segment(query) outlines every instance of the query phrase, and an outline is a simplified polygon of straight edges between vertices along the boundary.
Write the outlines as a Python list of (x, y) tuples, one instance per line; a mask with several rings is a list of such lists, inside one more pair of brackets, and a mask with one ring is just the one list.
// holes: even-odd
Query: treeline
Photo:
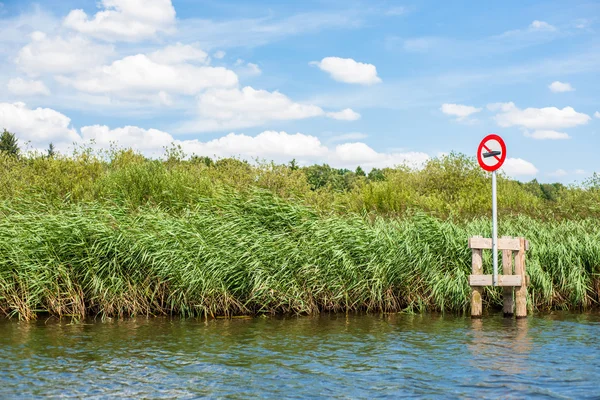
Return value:
[[(163, 160), (151, 159), (130, 150), (116, 149), (95, 151), (90, 148), (79, 148), (69, 155), (57, 154), (51, 144), (45, 153), (22, 156), (13, 134), (5, 131), (0, 138), (0, 200), (31, 199), (55, 205), (96, 201), (133, 207), (157, 205), (165, 209), (179, 210), (187, 208), (202, 199), (228, 188), (243, 193), (255, 188), (267, 190), (281, 197), (310, 206), (323, 213), (363, 213), (392, 217), (402, 217), (420, 211), (436, 217), (463, 220), (489, 216), (491, 207), (489, 174), (481, 170), (473, 158), (454, 153), (428, 161), (422, 169), (412, 169), (405, 166), (372, 170), (367, 173), (360, 167), (355, 170), (339, 169), (326, 165), (299, 166), (295, 160), (283, 165), (266, 162), (251, 163), (233, 158), (213, 159), (209, 157), (188, 156), (178, 147), (167, 149)], [(596, 173), (579, 185), (546, 184), (533, 180), (525, 183), (500, 175), (499, 180), (499, 212), (501, 216), (526, 215), (540, 220), (600, 218), (600, 176)]]

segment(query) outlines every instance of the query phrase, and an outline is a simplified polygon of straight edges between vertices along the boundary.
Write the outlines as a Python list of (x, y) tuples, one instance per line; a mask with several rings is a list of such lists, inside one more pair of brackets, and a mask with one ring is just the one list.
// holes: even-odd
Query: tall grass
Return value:
[[(33, 320), (40, 311), (59, 316), (116, 316), (173, 314), (187, 316), (207, 316), (271, 313), (315, 313), (323, 311), (366, 311), (433, 310), (463, 312), (468, 309), (470, 263), (471, 255), (466, 242), (471, 235), (490, 235), (490, 222), (484, 218), (458, 222), (438, 218), (419, 212), (398, 219), (350, 212), (343, 215), (322, 212), (261, 189), (240, 190), (206, 185), (204, 196), (169, 198), (169, 207), (149, 203), (132, 208), (121, 204), (94, 200), (53, 204), (33, 198), (13, 198), (0, 202), (0, 311), (10, 316)], [(499, 235), (526, 236), (532, 244), (527, 256), (527, 269), (531, 279), (529, 305), (534, 309), (590, 307), (598, 302), (600, 293), (600, 228), (596, 219), (542, 221), (522, 216), (502, 219)], [(501, 306), (501, 289), (487, 288), (483, 300), (490, 306)], [(122, 190), (123, 201), (139, 201), (138, 195)], [(484, 261), (489, 271), (492, 256), (488, 253)], [(148, 190), (140, 178), (140, 193)]]

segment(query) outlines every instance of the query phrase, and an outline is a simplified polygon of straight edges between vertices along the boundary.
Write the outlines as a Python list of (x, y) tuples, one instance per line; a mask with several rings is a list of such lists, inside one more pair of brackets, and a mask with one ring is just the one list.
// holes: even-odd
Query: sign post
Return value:
[(483, 139), (480, 144), (477, 153), (477, 157), (480, 167), (485, 170), (492, 173), (492, 244), (493, 266), (493, 273), (492, 286), (498, 286), (498, 251), (497, 224), (497, 205), (496, 172), (503, 164), (506, 158), (506, 147), (502, 138), (495, 134), (490, 134)]

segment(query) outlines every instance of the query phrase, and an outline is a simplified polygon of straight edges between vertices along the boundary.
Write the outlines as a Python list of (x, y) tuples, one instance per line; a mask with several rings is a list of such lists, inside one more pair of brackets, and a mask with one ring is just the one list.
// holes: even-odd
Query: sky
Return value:
[(243, 1), (207, 0), (48, 0), (37, 2), (7, 0), (0, 4), (0, 125), (14, 133), (28, 149), (45, 149), (51, 141), (63, 153), (80, 144), (107, 149), (112, 143), (158, 157), (174, 143), (189, 154), (286, 162), (295, 159), (302, 165), (327, 163), (338, 168), (380, 168), (403, 164), (418, 167), (428, 159), (456, 151), (474, 157), (481, 139), (489, 133), (500, 134), (507, 144), (507, 158), (502, 170), (508, 175), (523, 181), (578, 183), (600, 170), (600, 1), (457, 1), (311, 0), (284, 2), (271, 0)]

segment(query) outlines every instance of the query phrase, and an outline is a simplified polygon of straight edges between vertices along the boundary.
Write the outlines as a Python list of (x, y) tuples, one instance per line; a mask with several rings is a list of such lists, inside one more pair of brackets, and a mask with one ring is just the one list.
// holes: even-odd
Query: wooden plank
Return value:
[[(482, 299), (483, 287), (472, 287), (471, 294), (471, 318), (482, 318)], [(483, 270), (482, 249), (472, 249), (472, 274), (476, 276), (483, 274)]]
[[(520, 251), (520, 243), (518, 238), (499, 238), (498, 241), (498, 250), (505, 250)], [(492, 249), (492, 238), (473, 237), (469, 239), (469, 248), (474, 249)]]
[[(514, 312), (514, 303), (513, 286), (505, 286), (503, 289), (503, 312), (505, 317), (509, 317), (513, 316)], [(502, 262), (503, 272), (504, 276), (513, 274), (513, 250), (502, 250)], [(502, 239), (509, 239), (506, 237)]]
[[(505, 287), (522, 286), (522, 275), (498, 275), (498, 286)], [(492, 286), (493, 280), (493, 275), (469, 275), (469, 282), (470, 286), (475, 287)]]
[[(515, 297), (516, 309), (515, 313), (517, 318), (525, 318), (527, 315), (527, 279), (524, 279), (521, 285), (515, 289)], [(517, 274), (526, 277), (525, 257), (526, 245), (526, 240), (523, 238), (519, 238), (520, 242), (520, 248), (519, 252), (515, 255), (515, 274)]]

